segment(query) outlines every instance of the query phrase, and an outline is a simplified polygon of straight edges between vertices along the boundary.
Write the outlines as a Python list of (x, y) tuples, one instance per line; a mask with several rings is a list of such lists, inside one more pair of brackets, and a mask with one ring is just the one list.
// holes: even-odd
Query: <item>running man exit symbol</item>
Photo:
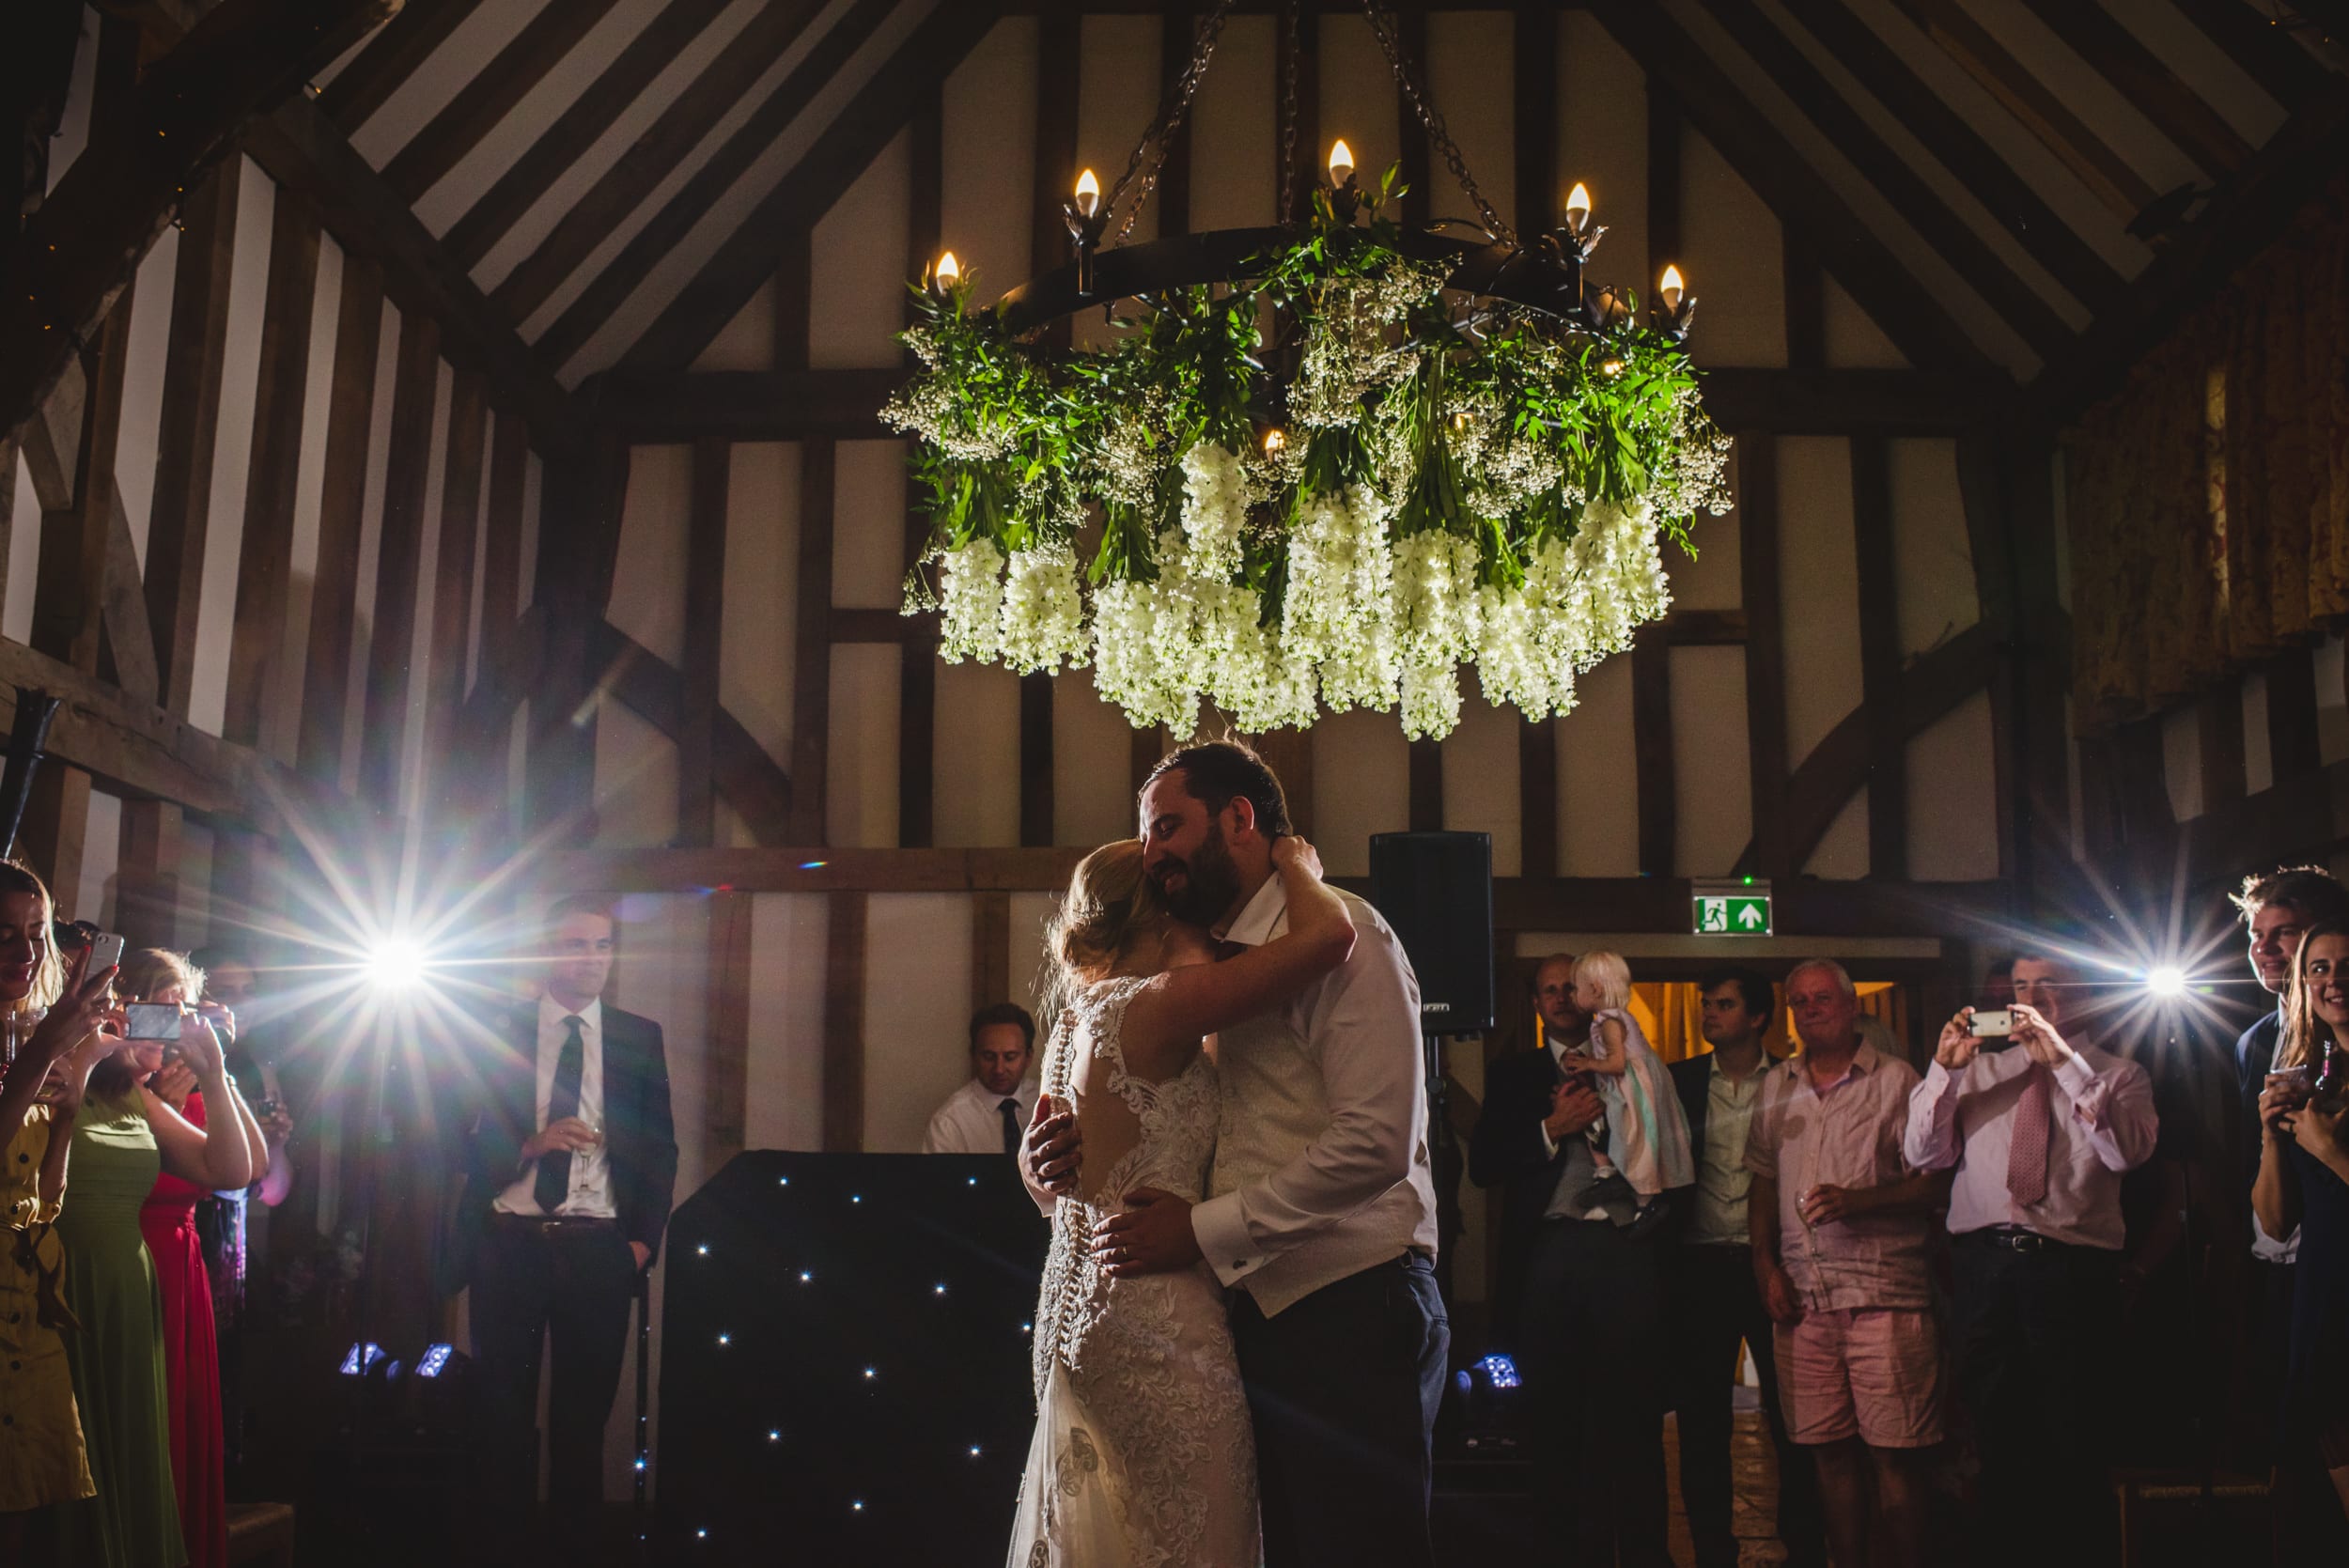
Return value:
[(1770, 897), (1766, 893), (1739, 892), (1735, 893), (1699, 893), (1694, 899), (1696, 919), (1693, 926), (1698, 935), (1764, 936), (1771, 933)]

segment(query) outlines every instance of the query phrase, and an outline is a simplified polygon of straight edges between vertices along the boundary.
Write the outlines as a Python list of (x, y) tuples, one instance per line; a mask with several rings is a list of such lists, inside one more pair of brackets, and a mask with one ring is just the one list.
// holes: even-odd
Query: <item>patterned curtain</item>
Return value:
[(2301, 211), (2283, 237), (2236, 274), (2225, 294), (2186, 316), (2133, 370), (2123, 390), (2089, 411), (2064, 437), (2073, 575), (2076, 722), (2085, 735), (2158, 711), (2349, 619), (2349, 174)]

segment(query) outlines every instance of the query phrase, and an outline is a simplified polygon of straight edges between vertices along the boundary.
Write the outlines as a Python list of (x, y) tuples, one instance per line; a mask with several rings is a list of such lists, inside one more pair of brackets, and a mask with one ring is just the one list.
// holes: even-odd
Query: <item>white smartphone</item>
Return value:
[(2011, 1010), (2005, 1009), (1977, 1010), (1972, 1017), (1969, 1032), (1980, 1038), (2007, 1038), (2012, 1034), (2013, 1017)]
[(125, 938), (120, 934), (101, 932), (93, 939), (89, 952), (89, 957), (84, 970), (85, 975), (94, 975), (119, 965), (125, 949)]

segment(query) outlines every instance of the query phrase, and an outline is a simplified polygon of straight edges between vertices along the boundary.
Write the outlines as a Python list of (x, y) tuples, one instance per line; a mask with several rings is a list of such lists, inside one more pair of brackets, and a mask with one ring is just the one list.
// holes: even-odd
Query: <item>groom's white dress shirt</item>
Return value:
[[(1357, 932), (1350, 958), (1281, 1010), (1220, 1032), (1218, 1053), (1221, 1115), (1208, 1198), (1191, 1210), (1194, 1233), (1206, 1260), (1225, 1285), (1248, 1290), (1268, 1317), (1338, 1280), (1415, 1250), (1432, 1258), (1437, 1250), (1437, 1219), (1426, 1136), (1427, 1121), (1416, 979), (1393, 932), (1367, 902), (1341, 891)], [(1237, 944), (1258, 946), (1288, 930), (1285, 893), (1278, 874), (1267, 880), (1221, 938)]]

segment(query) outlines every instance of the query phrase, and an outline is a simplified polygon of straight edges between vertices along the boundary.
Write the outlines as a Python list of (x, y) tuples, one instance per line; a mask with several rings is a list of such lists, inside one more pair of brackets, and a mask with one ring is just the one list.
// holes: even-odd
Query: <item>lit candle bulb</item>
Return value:
[(1353, 174), (1356, 165), (1353, 154), (1344, 139), (1340, 138), (1334, 142), (1328, 160), (1329, 172), (1332, 185), (1343, 186)]
[[(952, 251), (942, 252), (934, 269), (934, 276), (937, 287), (941, 291), (950, 289), (957, 284), (959, 276), (959, 265)], [(787, 1177), (783, 1184), (787, 1186)]]
[(1666, 311), (1676, 311), (1685, 292), (1684, 280), (1676, 265), (1668, 264), (1661, 276), (1659, 284), (1659, 297)]
[(1564, 215), (1567, 227), (1579, 233), (1588, 222), (1592, 208), (1592, 199), (1586, 185), (1579, 180), (1573, 187), (1567, 197)]
[(1088, 167), (1081, 172), (1076, 183), (1075, 199), (1080, 211), (1088, 219), (1095, 214), (1100, 203), (1100, 189), (1095, 173)]
[(1284, 448), (1286, 439), (1283, 431), (1277, 427), (1266, 431), (1263, 443), (1264, 450), (1268, 457), (1277, 455)]

